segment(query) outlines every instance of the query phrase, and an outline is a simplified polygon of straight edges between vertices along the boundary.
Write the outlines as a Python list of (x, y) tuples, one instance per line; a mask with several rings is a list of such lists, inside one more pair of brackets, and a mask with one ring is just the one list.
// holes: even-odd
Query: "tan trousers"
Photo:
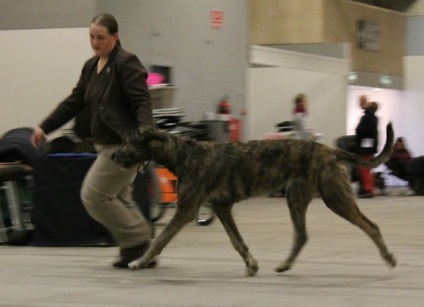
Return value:
[(146, 221), (139, 208), (134, 202), (132, 198), (132, 185), (137, 173), (137, 166), (127, 169), (122, 168), (111, 160), (111, 154), (121, 146), (118, 145), (96, 145), (98, 156), (88, 172), (84, 180), (81, 191), (81, 200), (91, 217), (105, 226), (111, 233), (120, 247), (125, 248), (133, 247), (142, 244), (150, 239), (150, 230)]

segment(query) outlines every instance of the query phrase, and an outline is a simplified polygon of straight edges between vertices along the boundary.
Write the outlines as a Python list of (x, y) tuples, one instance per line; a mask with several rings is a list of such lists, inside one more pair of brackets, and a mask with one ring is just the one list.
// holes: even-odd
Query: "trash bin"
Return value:
[(230, 140), (229, 125), (230, 125), (229, 121), (217, 120), (205, 120), (200, 122), (206, 124), (208, 128), (208, 132), (206, 136), (207, 139), (212, 140), (223, 142), (231, 141)]

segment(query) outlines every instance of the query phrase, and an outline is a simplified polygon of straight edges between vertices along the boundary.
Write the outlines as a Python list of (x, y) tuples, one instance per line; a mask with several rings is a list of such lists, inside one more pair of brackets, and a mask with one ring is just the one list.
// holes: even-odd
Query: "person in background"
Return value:
[(298, 139), (313, 139), (313, 135), (306, 130), (306, 127), (305, 120), (308, 114), (307, 111), (307, 98), (305, 94), (299, 94), (295, 97), (294, 101), (293, 118), (295, 138)]
[(407, 173), (406, 168), (407, 164), (411, 162), (412, 156), (408, 149), (406, 148), (404, 140), (402, 137), (398, 137), (395, 142), (393, 146), (393, 151), (389, 159), (385, 164), (391, 171), (393, 175), (403, 180), (407, 180)]
[(363, 110), (365, 110), (368, 103), (368, 99), (366, 95), (361, 95), (359, 98), (360, 109), (361, 108)]
[[(378, 108), (378, 104), (375, 102), (368, 102), (364, 107), (364, 114), (361, 118), (359, 123), (356, 128), (356, 151), (363, 159), (368, 160), (372, 159), (377, 151), (378, 145), (378, 119), (375, 114)], [(370, 198), (374, 196), (374, 178), (370, 168), (359, 167), (358, 169), (360, 178), (360, 187), (358, 197), (363, 198)]]
[[(86, 105), (91, 106), (91, 131), (95, 147), (98, 153), (97, 158), (86, 175), (81, 190), (81, 200), (90, 216), (105, 226), (113, 236), (120, 249), (120, 257), (112, 266), (119, 268), (128, 268), (128, 263), (142, 256), (150, 245), (152, 227), (146, 220), (132, 199), (131, 186), (137, 174), (138, 165), (128, 169), (122, 168), (111, 160), (111, 154), (119, 148), (125, 136), (144, 128), (153, 126), (152, 104), (147, 83), (147, 70), (137, 57), (121, 48), (118, 32), (118, 24), (114, 16), (105, 13), (95, 16), (91, 21), (89, 27), (90, 43), (95, 55), (84, 64), (79, 80), (70, 95), (61, 102), (48, 117), (44, 119), (32, 134), (32, 142), (34, 146), (39, 146), (45, 139), (47, 135), (78, 115)], [(149, 266), (154, 267), (157, 263), (153, 261)]]
[(406, 192), (408, 193), (413, 192), (410, 194), (420, 195), (424, 195), (424, 155), (414, 157), (411, 153), (407, 148), (405, 144), (404, 138), (398, 137), (394, 143), (393, 152), (390, 158), (385, 164), (390, 171), (392, 175), (403, 180), (408, 182), (408, 186), (412, 191)]

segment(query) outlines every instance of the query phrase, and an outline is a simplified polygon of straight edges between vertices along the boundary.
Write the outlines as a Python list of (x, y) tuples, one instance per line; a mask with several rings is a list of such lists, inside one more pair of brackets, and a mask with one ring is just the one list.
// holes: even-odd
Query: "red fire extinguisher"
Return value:
[(220, 101), (218, 107), (218, 114), (231, 114), (231, 104), (228, 100), (228, 95), (225, 95)]

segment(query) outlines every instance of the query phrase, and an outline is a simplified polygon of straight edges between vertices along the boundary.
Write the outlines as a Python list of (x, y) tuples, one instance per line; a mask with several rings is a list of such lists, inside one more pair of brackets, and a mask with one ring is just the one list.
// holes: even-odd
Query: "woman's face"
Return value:
[(304, 99), (303, 97), (299, 104), (300, 106), (306, 109), (307, 107), (307, 101), (306, 96)]
[(112, 35), (108, 33), (108, 29), (104, 26), (91, 23), (89, 28), (90, 40), (91, 46), (96, 55), (102, 57), (108, 57), (109, 54), (115, 46), (116, 42), (118, 38), (118, 34), (116, 33)]
[(395, 150), (399, 150), (404, 148), (404, 144), (401, 142), (398, 141), (394, 143), (394, 148)]

